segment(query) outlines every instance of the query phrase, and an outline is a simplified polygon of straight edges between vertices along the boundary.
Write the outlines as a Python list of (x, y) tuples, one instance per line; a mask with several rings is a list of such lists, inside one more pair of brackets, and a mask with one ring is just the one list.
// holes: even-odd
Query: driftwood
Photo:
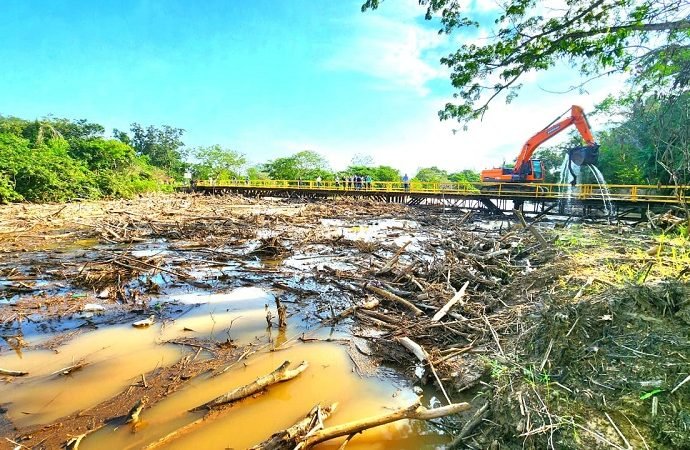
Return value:
[(222, 408), (218, 407), (232, 403), (261, 392), (271, 385), (290, 380), (304, 371), (308, 367), (308, 363), (304, 360), (296, 369), (289, 370), (290, 361), (285, 361), (282, 365), (269, 374), (258, 378), (254, 381), (248, 384), (235, 389), (211, 401), (196, 407), (191, 410), (192, 411), (207, 409), (207, 413), (201, 417), (171, 432), (157, 440), (145, 446), (144, 449), (149, 450), (161, 447), (177, 439), (198, 427), (200, 425), (208, 420), (212, 420), (222, 413)]
[(423, 315), (423, 311), (418, 308), (410, 302), (398, 296), (383, 289), (369, 284), (365, 284), (365, 288), (371, 292), (381, 296), (388, 300), (399, 304), (412, 311), (415, 316)]
[(432, 322), (437, 322), (443, 318), (454, 305), (464, 297), (467, 288), (469, 284), (469, 279), (461, 288), (432, 318)]
[(377, 272), (377, 275), (381, 275), (390, 272), (394, 265), (395, 265), (399, 258), (411, 241), (409, 241), (400, 247), (393, 257)]
[(133, 423), (135, 424), (139, 422), (141, 413), (148, 401), (148, 396), (144, 396), (134, 404), (130, 410), (127, 416), (126, 423)]
[(424, 348), (409, 338), (405, 337), (395, 339), (398, 342), (416, 356), (419, 361), (428, 365), (449, 405), (452, 403), (436, 371), (429, 355)]
[(4, 369), (0, 368), (0, 376), (8, 376), (19, 377), (28, 375), (29, 372), (23, 371), (17, 371)]
[(288, 308), (283, 305), (278, 297), (275, 297), (275, 303), (276, 305), (279, 322), (279, 329), (285, 329), (287, 326), (287, 309)]
[(71, 365), (63, 368), (62, 368), (50, 374), (51, 375), (56, 375), (65, 376), (82, 369), (88, 365), (88, 364), (85, 360), (81, 360)]
[(267, 440), (252, 448), (252, 450), (306, 450), (320, 443), (343, 436), (352, 436), (368, 429), (405, 419), (424, 420), (429, 420), (446, 416), (464, 411), (470, 408), (469, 403), (458, 403), (430, 410), (424, 407), (418, 401), (408, 407), (388, 413), (349, 422), (332, 427), (324, 428), (321, 422), (332, 412), (335, 406), (331, 406), (330, 409), (322, 409), (317, 405), (304, 419), (287, 429), (276, 433)]
[(350, 316), (359, 309), (370, 310), (378, 307), (381, 302), (377, 299), (373, 299), (371, 300), (359, 305), (355, 305), (344, 310), (337, 315), (331, 320), (335, 322)]
[(68, 450), (78, 450), (80, 444), (82, 440), (88, 434), (84, 433), (77, 436), (75, 436), (69, 439), (64, 445), (65, 449)]
[(453, 404), (430, 410), (422, 406), (417, 402), (407, 408), (380, 415), (354, 421), (317, 431), (304, 439), (295, 449), (308, 449), (317, 444), (339, 437), (352, 435), (368, 429), (405, 419), (424, 420), (429, 420), (455, 414), (469, 409), (470, 405), (466, 402)]
[(531, 225), (528, 226), (523, 215), (521, 211), (517, 210), (514, 210), (514, 214), (518, 219), (523, 228), (530, 232), (539, 242), (542, 248), (548, 248), (548, 243), (541, 233), (537, 229)]
[(290, 380), (305, 371), (309, 367), (306, 361), (301, 362), (295, 369), (287, 369), (290, 365), (290, 361), (286, 361), (268, 375), (261, 376), (254, 381), (246, 385), (234, 389), (202, 405), (193, 408), (192, 411), (204, 409), (210, 409), (240, 400), (262, 391), (271, 385)]
[(489, 412), (489, 403), (485, 403), (482, 407), (478, 409), (475, 413), (465, 424), (461, 429), (458, 435), (451, 443), (448, 447), (449, 449), (461, 448), (463, 442), (477, 426), (481, 423), (484, 418)]
[(326, 419), (334, 412), (337, 407), (337, 402), (327, 407), (323, 408), (319, 405), (315, 406), (305, 417), (290, 427), (275, 433), (265, 441), (251, 448), (250, 450), (278, 450), (288, 448), (292, 449), (296, 447), (303, 438), (324, 427), (323, 422)]

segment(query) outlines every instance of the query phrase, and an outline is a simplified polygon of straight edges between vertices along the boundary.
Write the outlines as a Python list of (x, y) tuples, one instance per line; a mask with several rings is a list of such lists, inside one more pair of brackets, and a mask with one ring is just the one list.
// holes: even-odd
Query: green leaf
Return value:
[(664, 391), (661, 389), (654, 389), (654, 390), (644, 393), (640, 395), (640, 400), (645, 400), (658, 394)]

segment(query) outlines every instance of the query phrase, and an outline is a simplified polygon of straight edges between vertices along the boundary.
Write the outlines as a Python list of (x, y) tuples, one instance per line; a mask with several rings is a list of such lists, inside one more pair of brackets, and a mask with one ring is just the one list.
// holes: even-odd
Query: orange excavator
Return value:
[(582, 165), (595, 165), (598, 159), (600, 145), (596, 144), (587, 119), (582, 108), (574, 104), (570, 111), (570, 116), (560, 120), (563, 114), (545, 128), (530, 138), (524, 145), (517, 159), (513, 168), (506, 167), (483, 170), (480, 177), (483, 182), (522, 183), (543, 182), (546, 169), (540, 159), (530, 159), (538, 147), (543, 143), (570, 126), (575, 125), (585, 141), (586, 145), (568, 150), (568, 168), (573, 177), (572, 185), (576, 183), (575, 176), (571, 164)]

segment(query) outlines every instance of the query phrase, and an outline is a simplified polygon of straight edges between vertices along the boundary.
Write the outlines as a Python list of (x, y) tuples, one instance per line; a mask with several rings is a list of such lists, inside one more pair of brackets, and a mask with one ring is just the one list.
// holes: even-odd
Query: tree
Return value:
[(601, 158), (602, 169), (614, 175), (618, 182), (631, 181), (658, 184), (690, 185), (690, 106), (690, 92), (675, 96), (658, 96), (646, 98), (630, 97), (619, 100), (609, 113), (622, 118), (618, 123), (603, 135)]
[(429, 182), (448, 182), (448, 172), (435, 166), (432, 167), (419, 169), (417, 173), (413, 178), (414, 181)]
[(375, 168), (375, 173), (372, 177), (374, 180), (379, 181), (396, 182), (400, 181), (401, 177), (400, 171), (390, 166), (380, 165)]
[(382, 165), (374, 167), (362, 165), (351, 165), (344, 171), (339, 173), (340, 177), (355, 175), (365, 176), (370, 176), (373, 181), (383, 181), (385, 182), (400, 181), (401, 177), (399, 170), (389, 166)]
[(455, 172), (448, 175), (448, 180), (453, 182), (462, 183), (466, 182), (469, 183), (481, 182), (481, 177), (479, 172), (472, 170), (467, 169), (459, 172)]
[[(11, 186), (17, 195), (14, 199), (19, 196), (28, 201), (62, 201), (73, 197), (88, 198), (96, 197), (98, 193), (93, 176), (84, 164), (70, 157), (68, 153), (68, 143), (60, 137), (50, 139), (36, 146), (32, 146), (29, 140), (25, 138), (4, 133), (0, 135), (0, 173), (7, 182), (3, 182), (3, 190)], [(12, 200), (11, 195), (4, 194), (5, 201)]]
[(215, 145), (207, 147), (199, 147), (192, 152), (199, 162), (192, 167), (199, 179), (207, 179), (211, 177), (220, 180), (224, 180), (239, 177), (241, 169), (246, 163), (246, 159), (244, 155), (233, 150), (224, 148), (219, 145)]
[(91, 170), (100, 170), (105, 169), (118, 170), (132, 163), (133, 159), (136, 157), (134, 149), (125, 143), (112, 139), (107, 140), (100, 138), (78, 139), (70, 147), (69, 153), (76, 159), (84, 161)]
[(183, 163), (181, 150), (184, 145), (181, 139), (185, 130), (164, 125), (160, 129), (154, 126), (150, 126), (145, 129), (137, 123), (133, 123), (130, 129), (133, 136), (129, 136), (117, 130), (114, 131), (116, 136), (124, 143), (132, 145), (138, 155), (147, 156), (151, 164), (164, 170), (170, 175), (180, 178), (185, 168), (185, 164)]
[(268, 173), (271, 179), (287, 180), (308, 179), (314, 179), (319, 176), (325, 179), (332, 178), (328, 163), (324, 157), (313, 151), (305, 150), (288, 157), (280, 158), (270, 161), (264, 165), (264, 171)]
[[(643, 90), (657, 87), (661, 83), (684, 89), (690, 85), (690, 19), (687, 15), (689, 0), (571, 0), (563, 3), (560, 10), (550, 9), (545, 2), (534, 0), (507, 0), (489, 20), (486, 12), (464, 11), (466, 3), (452, 0), (429, 0), (425, 18), (439, 17), (443, 33), (479, 29), (488, 32), (489, 37), (480, 43), (466, 43), (453, 53), (441, 59), (441, 63), (451, 69), (451, 83), (458, 91), (455, 96), (461, 101), (457, 104), (449, 103), (438, 113), (441, 119), (453, 118), (464, 121), (482, 117), (493, 100), (503, 94), (508, 102), (515, 97), (526, 75), (532, 72), (545, 71), (560, 63), (567, 63), (584, 75), (591, 78), (615, 72), (628, 72), (640, 70), (657, 78), (657, 83), (647, 83), (637, 86)], [(365, 0), (362, 11), (377, 8), (382, 0)]]
[(268, 173), (263, 170), (263, 165), (252, 166), (247, 168), (247, 176), (252, 180), (265, 180), (270, 178)]
[(44, 201), (62, 201), (72, 198), (93, 198), (105, 196), (127, 197), (143, 192), (163, 189), (163, 173), (149, 164), (146, 157), (138, 157), (132, 147), (118, 140), (102, 138), (104, 127), (83, 119), (75, 120), (48, 118), (30, 121), (12, 117), (0, 117), (0, 202), (25, 200), (37, 202)]

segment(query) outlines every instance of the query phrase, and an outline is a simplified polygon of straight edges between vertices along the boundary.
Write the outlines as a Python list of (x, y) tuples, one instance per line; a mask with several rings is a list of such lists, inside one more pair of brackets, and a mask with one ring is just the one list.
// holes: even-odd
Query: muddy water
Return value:
[[(167, 446), (174, 449), (203, 448), (246, 448), (263, 440), (275, 431), (289, 426), (316, 404), (338, 402), (339, 410), (327, 423), (333, 425), (355, 419), (386, 412), (386, 408), (407, 405), (414, 399), (410, 391), (397, 389), (393, 384), (359, 377), (351, 371), (351, 364), (344, 348), (330, 344), (302, 344), (283, 351), (267, 353), (249, 360), (248, 365), (216, 378), (196, 381), (186, 388), (148, 410), (144, 416), (145, 421), (134, 435), (129, 427), (107, 427), (84, 441), (83, 449), (124, 448), (139, 448), (200, 417), (188, 410), (233, 388), (253, 381), (257, 376), (270, 372), (287, 359), (296, 362), (306, 358), (311, 365), (302, 375), (291, 381), (273, 387), (263, 396), (246, 400), (232, 408), (226, 415), (202, 426)], [(421, 438), (411, 439), (412, 429), (406, 422), (369, 431), (352, 442), (350, 448), (371, 448), (384, 449), (419, 448), (424, 445)], [(407, 439), (409, 444), (400, 444)]]
[[(30, 375), (7, 384), (0, 385), (0, 401), (8, 411), (9, 418), (19, 427), (50, 422), (75, 411), (95, 405), (115, 395), (129, 385), (132, 379), (160, 365), (171, 365), (182, 355), (180, 349), (173, 346), (156, 345), (157, 330), (153, 328), (142, 330), (134, 330), (122, 327), (112, 327), (87, 333), (59, 348), (57, 353), (52, 351), (26, 351), (20, 356), (15, 353), (0, 355), (0, 367), (28, 371)], [(67, 376), (61, 376), (54, 373), (83, 359), (90, 363), (86, 367)]]
[[(277, 430), (291, 425), (317, 403), (339, 403), (339, 409), (326, 424), (333, 425), (350, 420), (387, 412), (390, 408), (408, 405), (415, 397), (410, 388), (390, 378), (361, 377), (355, 373), (345, 346), (323, 342), (301, 343), (295, 338), (307, 330), (298, 316), (291, 316), (286, 334), (266, 329), (265, 305), (273, 305), (273, 296), (257, 288), (242, 288), (223, 294), (188, 294), (168, 297), (165, 301), (175, 301), (185, 313), (173, 321), (158, 323), (147, 329), (136, 329), (128, 325), (107, 327), (80, 335), (54, 351), (31, 351), (0, 354), (0, 367), (30, 371), (30, 376), (0, 386), (0, 399), (10, 419), (19, 427), (46, 423), (104, 401), (138, 381), (142, 373), (173, 363), (185, 352), (181, 347), (161, 342), (186, 336), (207, 337), (223, 341), (229, 339), (240, 345), (252, 344), (258, 351), (236, 367), (217, 377), (197, 377), (187, 387), (142, 412), (142, 425), (135, 434), (130, 427), (119, 424), (105, 427), (82, 440), (81, 449), (105, 449), (140, 448), (199, 417), (199, 413), (189, 413), (189, 409), (273, 370), (286, 360), (296, 363), (306, 359), (311, 366), (296, 379), (273, 387), (264, 395), (241, 402), (220, 418), (200, 426), (164, 448), (245, 448), (261, 441)], [(444, 441), (444, 437), (428, 431), (424, 424), (402, 422), (366, 432), (352, 440), (347, 448), (362, 449), (401, 449), (435, 448)], [(68, 376), (60, 376), (53, 373), (83, 359), (89, 363), (85, 368)], [(328, 330), (311, 330), (313, 336), (328, 335)], [(337, 448), (338, 443), (329, 443), (319, 448)]]

